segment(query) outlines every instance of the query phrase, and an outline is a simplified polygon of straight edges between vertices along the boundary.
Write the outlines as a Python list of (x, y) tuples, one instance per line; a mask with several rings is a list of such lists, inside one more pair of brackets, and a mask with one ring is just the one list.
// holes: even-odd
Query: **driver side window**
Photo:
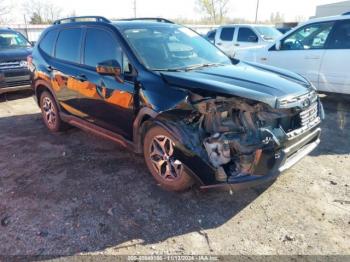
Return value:
[(281, 44), (281, 50), (304, 50), (317, 49), (321, 49), (325, 48), (325, 45), (330, 32), (333, 28), (334, 22), (327, 22), (325, 23), (318, 23), (305, 26), (293, 33), (283, 40)]
[(122, 63), (122, 53), (121, 49), (119, 45), (109, 32), (100, 29), (94, 28), (88, 28), (86, 34), (86, 39), (84, 57), (84, 64), (95, 68), (99, 63), (115, 60), (120, 64)]

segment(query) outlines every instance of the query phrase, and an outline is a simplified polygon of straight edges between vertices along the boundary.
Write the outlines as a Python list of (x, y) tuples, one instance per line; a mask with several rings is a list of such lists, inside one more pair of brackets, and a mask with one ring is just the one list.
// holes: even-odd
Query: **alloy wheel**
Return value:
[(56, 110), (52, 100), (48, 97), (44, 97), (42, 103), (43, 103), (42, 107), (45, 119), (47, 123), (50, 128), (54, 128), (56, 124), (57, 119), (56, 116)]
[(176, 180), (180, 178), (183, 170), (183, 164), (178, 160), (173, 157), (174, 151), (174, 143), (169, 137), (162, 135), (158, 135), (153, 138), (149, 148), (149, 156), (151, 160), (152, 164), (159, 176), (163, 179), (168, 181), (172, 181)]

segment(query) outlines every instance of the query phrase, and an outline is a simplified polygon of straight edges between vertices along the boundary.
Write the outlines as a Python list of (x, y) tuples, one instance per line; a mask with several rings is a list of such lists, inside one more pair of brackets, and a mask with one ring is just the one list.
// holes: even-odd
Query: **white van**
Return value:
[(350, 94), (350, 14), (340, 15), (340, 16), (317, 18), (300, 25), (280, 38), (274, 43), (262, 48), (248, 48), (244, 50), (240, 50), (235, 53), (235, 58), (243, 60), (266, 64), (290, 70), (300, 74), (308, 79), (319, 91)]
[(215, 45), (217, 46), (230, 57), (234, 57), (234, 52), (242, 48), (256, 46), (265, 46), (273, 42), (282, 35), (277, 29), (272, 26), (263, 25), (237, 24), (239, 25), (233, 24), (219, 27), (216, 31), (215, 38)]

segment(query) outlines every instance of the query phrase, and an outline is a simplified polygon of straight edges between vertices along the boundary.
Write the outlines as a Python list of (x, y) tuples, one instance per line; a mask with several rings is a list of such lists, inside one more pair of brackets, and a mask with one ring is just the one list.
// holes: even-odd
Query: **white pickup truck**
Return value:
[(264, 46), (269, 45), (282, 35), (277, 29), (272, 26), (265, 25), (243, 24), (232, 24), (230, 25), (226, 25), (219, 27), (216, 31), (214, 41), (215, 45), (218, 47), (229, 56), (233, 57), (236, 50), (243, 48), (249, 47)]
[(250, 47), (236, 51), (234, 57), (241, 60), (265, 64), (290, 70), (300, 74), (309, 80), (319, 91), (335, 93), (350, 94), (350, 75), (349, 71), (350, 53), (350, 14), (345, 14), (337, 16), (312, 19), (305, 23), (300, 25), (267, 46), (254, 48)]

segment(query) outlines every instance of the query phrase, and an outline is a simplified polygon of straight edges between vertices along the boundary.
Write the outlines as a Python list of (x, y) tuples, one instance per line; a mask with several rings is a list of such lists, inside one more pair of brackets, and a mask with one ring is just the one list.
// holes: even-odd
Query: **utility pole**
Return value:
[(138, 17), (137, 16), (137, 5), (136, 0), (133, 0), (133, 4), (134, 18)]
[(259, 0), (257, 0), (256, 13), (255, 18), (255, 22), (256, 24), (258, 20), (258, 16), (259, 4)]
[(25, 29), (26, 38), (29, 39), (28, 34), (28, 29), (26, 15), (24, 14)]

